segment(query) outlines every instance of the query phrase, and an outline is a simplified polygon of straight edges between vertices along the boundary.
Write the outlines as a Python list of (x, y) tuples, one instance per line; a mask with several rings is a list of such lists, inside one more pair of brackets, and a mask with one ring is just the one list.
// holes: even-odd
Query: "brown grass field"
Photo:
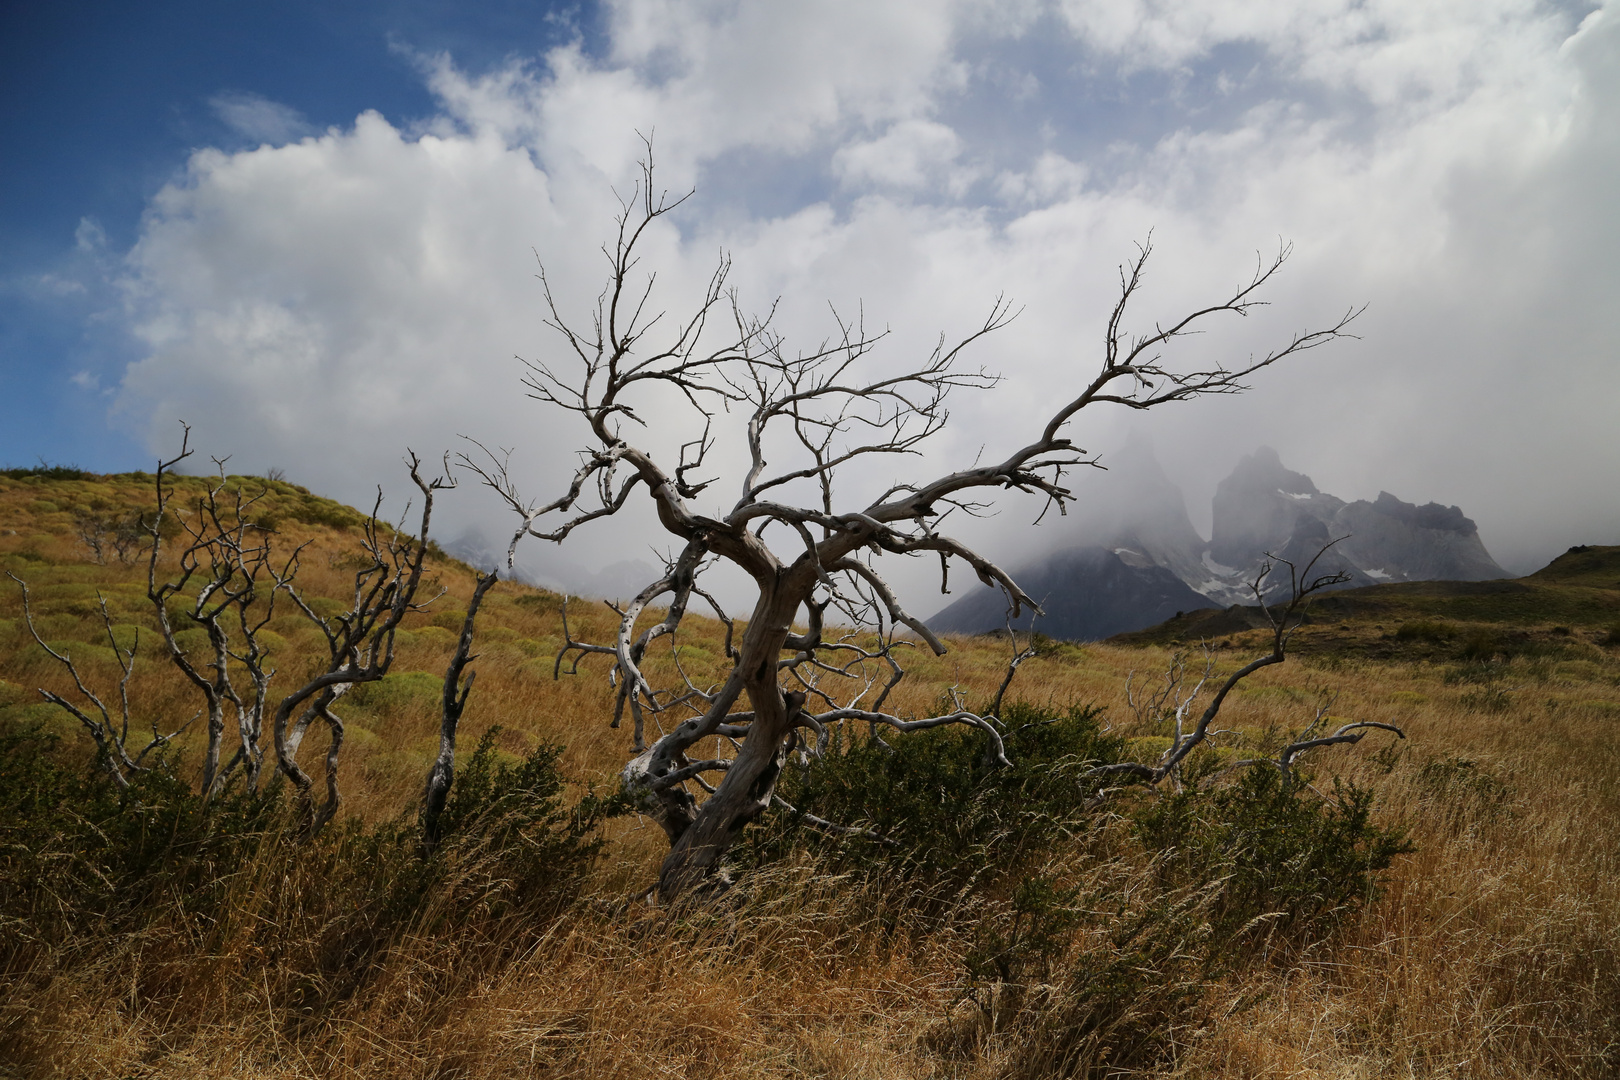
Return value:
[[(1078, 1014), (1088, 972), (1123, 946), (1106, 918), (1091, 918), (1068, 936), (1045, 979), (1018, 991), (1019, 1009), (980, 1009), (963, 969), (977, 926), (1005, 909), (1005, 887), (924, 905), (898, 881), (835, 872), (807, 851), (750, 874), (723, 901), (669, 913), (627, 899), (651, 883), (666, 846), (659, 829), (631, 815), (606, 822), (606, 845), (580, 897), (558, 913), (522, 926), (477, 899), (415, 919), (339, 994), (340, 969), (300, 967), (332, 912), (320, 905), (332, 861), (366, 857), (334, 841), (319, 858), (273, 837), (229, 890), (244, 918), (222, 937), (160, 913), (136, 932), (40, 941), (26, 917), (0, 929), (9, 966), (0, 970), (0, 1075), (35, 1077), (982, 1077), (1058, 1075), (1032, 1047)], [(1542, 605), (1515, 592), (1512, 610), (1405, 599), (1401, 608), (1343, 599), (1301, 632), (1293, 659), (1246, 682), (1221, 716), (1231, 746), (1302, 727), (1321, 691), (1336, 693), (1333, 715), (1402, 725), (1405, 743), (1379, 732), (1356, 746), (1314, 752), (1315, 788), (1328, 798), (1335, 775), (1373, 788), (1379, 825), (1404, 827), (1416, 848), (1380, 876), (1381, 893), (1320, 940), (1273, 948), (1211, 976), (1187, 1009), (1155, 1011), (1162, 996), (1192, 977), (1174, 947), (1134, 974), (1145, 987), (1074, 1074), (1185, 1077), (1606, 1077), (1620, 1072), (1620, 631), (1620, 550), (1594, 549), (1596, 562), (1574, 584), (1541, 577)], [(478, 630), (478, 679), (463, 725), (465, 747), (495, 723), (510, 754), (556, 741), (572, 794), (612, 788), (630, 739), (607, 725), (612, 697), (601, 662), (554, 681), (551, 661), (562, 640), (557, 596), (503, 582), (488, 597)], [(95, 685), (114, 688), (118, 676), (96, 612), (99, 593), (121, 627), (151, 627), (142, 564), (96, 563), (73, 530), (77, 514), (121, 512), (151, 499), (142, 477), (71, 478), (0, 476), (0, 564), (32, 587), (41, 635), (69, 651)], [(437, 745), (437, 691), (473, 580), (466, 567), (442, 557), (430, 565), (448, 595), (406, 624), (385, 704), (352, 713), (343, 763), (345, 812), (378, 824), (410, 810)], [(1157, 677), (1170, 661), (1174, 628), (1156, 644), (1051, 645), (1021, 670), (1011, 696), (1039, 705), (1097, 704), (1117, 733), (1150, 741), (1125, 704), (1126, 676)], [(1087, 896), (1118, 896), (1121, 914), (1155, 904), (1156, 859), (1132, 839), (1125, 798), (1045, 855), (1044, 873)], [(88, 765), (90, 741), (35, 691), (72, 685), (26, 634), (17, 587), (0, 589), (0, 733), (36, 726), (61, 735), (64, 759)], [(270, 484), (279, 545), (312, 540), (300, 581), (312, 593), (341, 596), (357, 516), (288, 484)], [(899, 709), (920, 714), (951, 684), (986, 702), (1007, 664), (1006, 641), (959, 638), (945, 657), (916, 656)], [(156, 651), (144, 644), (130, 691), (136, 718), (185, 719), (198, 704)], [(687, 619), (680, 644), (687, 671), (714, 675), (724, 661), (713, 624)], [(284, 687), (314, 644), (309, 629), (290, 616), (272, 626)], [(1258, 634), (1229, 621), (1213, 637), (1220, 672), (1259, 654)], [(1154, 1057), (1110, 1071), (1110, 1040), (1157, 1023)], [(583, 603), (570, 608), (578, 636), (606, 637), (612, 613)]]

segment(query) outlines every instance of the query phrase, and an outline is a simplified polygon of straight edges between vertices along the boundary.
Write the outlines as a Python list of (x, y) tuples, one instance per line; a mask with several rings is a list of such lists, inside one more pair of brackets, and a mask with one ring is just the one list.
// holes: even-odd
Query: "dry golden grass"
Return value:
[[(492, 938), (475, 926), (397, 939), (363, 991), (306, 1016), (288, 1004), (287, 973), (264, 955), (276, 928), (239, 935), (229, 954), (199, 956), (176, 927), (88, 955), (64, 942), (54, 963), (3, 975), (0, 1030), (11, 1057), (0, 1075), (86, 1077), (992, 1077), (1012, 1074), (1020, 1053), (1015, 1030), (948, 1050), (946, 1035), (973, 1007), (958, 1000), (973, 909), (912, 919), (904, 894), (833, 878), (808, 860), (770, 869), (718, 907), (670, 914), (623, 899), (651, 881), (666, 846), (657, 828), (618, 818), (587, 898), (536, 934)], [(1299, 727), (1322, 689), (1338, 693), (1333, 714), (1401, 724), (1409, 739), (1387, 753), (1381, 740), (1315, 758), (1319, 788), (1336, 773), (1376, 788), (1383, 822), (1404, 822), (1418, 848), (1384, 876), (1385, 893), (1326, 942), (1231, 975), (1174, 1034), (1162, 1075), (1197, 1077), (1612, 1076), (1620, 1064), (1620, 759), (1620, 666), (1613, 650), (1575, 641), (1562, 657), (1510, 661), (1493, 687), (1446, 682), (1444, 664), (1296, 661), (1253, 678), (1222, 714), (1233, 743)], [(565, 744), (562, 769), (577, 785), (610, 785), (626, 755), (629, 733), (607, 728), (611, 694), (599, 666), (553, 682), (550, 665), (562, 635), (555, 597), (503, 583), (485, 601), (476, 689), (462, 725), (468, 741), (497, 722), (514, 753), (545, 739)], [(88, 676), (107, 687), (117, 670), (99, 647), (94, 592), (102, 590), (117, 621), (147, 626), (139, 568), (95, 565), (71, 534), (72, 511), (94, 503), (135, 505), (143, 496), (127, 482), (0, 480), (0, 562), (32, 585), (44, 637), (71, 643)], [(431, 680), (440, 679), (472, 580), (461, 566), (440, 560), (433, 568), (449, 595), (406, 625), (391, 683), (404, 688), (385, 711), (354, 710), (343, 768), (347, 811), (378, 821), (398, 814), (417, 797), (438, 734)], [(1035, 703), (1097, 702), (1125, 729), (1125, 675), (1163, 671), (1165, 650), (1062, 646), (1024, 665), (1014, 694)], [(15, 588), (0, 593), (0, 722), (41, 721), (77, 739), (67, 719), (36, 703), (34, 686), (66, 690), (63, 674), (25, 639)], [(924, 711), (953, 683), (974, 701), (991, 695), (1005, 665), (1005, 644), (968, 638), (941, 659), (918, 654), (899, 709)], [(1128, 880), (1144, 871), (1107, 829), (1055, 857), (1051, 871), (1073, 881)], [(314, 540), (301, 581), (315, 593), (340, 594), (349, 532), (287, 521), (282, 541)], [(171, 672), (146, 650), (132, 688), (138, 719), (183, 719), (197, 708)], [(723, 659), (714, 625), (689, 619), (681, 638), (687, 671), (717, 670)], [(284, 687), (311, 636), (292, 618), (273, 626), (283, 640)], [(571, 612), (577, 636), (604, 636), (610, 613), (581, 606)], [(1237, 648), (1216, 654), (1223, 671), (1250, 655)]]

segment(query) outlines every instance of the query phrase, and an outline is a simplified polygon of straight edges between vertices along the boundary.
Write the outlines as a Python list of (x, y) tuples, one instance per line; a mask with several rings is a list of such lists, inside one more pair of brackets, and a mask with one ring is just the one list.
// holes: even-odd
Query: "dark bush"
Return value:
[[(438, 857), (453, 864), (460, 874), (491, 882), (490, 888), (480, 885), (479, 903), (492, 915), (571, 901), (602, 847), (598, 826), (615, 808), (591, 794), (571, 808), (564, 806), (564, 782), (557, 766), (563, 747), (542, 742), (522, 760), (504, 760), (494, 745), (500, 729), (494, 726), (485, 732), (473, 753), (459, 768), (438, 825), (445, 840)], [(460, 917), (466, 917), (465, 907), (458, 905)]]
[(1479, 628), (1468, 632), (1463, 638), (1458, 649), (1458, 655), (1463, 661), (1480, 662), (1488, 662), (1500, 654), (1512, 655), (1510, 651), (1497, 633), (1489, 629)]
[(118, 792), (104, 774), (58, 752), (57, 737), (26, 729), (0, 736), (0, 916), (16, 930), (3, 961), (9, 968), (18, 951), (62, 940), (92, 942), (138, 928), (154, 916), (154, 907), (176, 904), (205, 926), (219, 920), (227, 884), (258, 847), (276, 812), (271, 801), (238, 796), (218, 801), (210, 816), (202, 816), (198, 799), (170, 768), (158, 767), (136, 775), (128, 792)]
[(251, 956), (279, 1001), (298, 1015), (359, 990), (403, 933), (433, 932), (470, 949), (482, 942), (509, 942), (537, 932), (576, 895), (599, 849), (600, 804), (592, 798), (572, 809), (565, 807), (556, 746), (542, 745), (525, 758), (499, 762), (489, 733), (467, 762), (447, 808), (444, 839), (430, 857), (422, 857), (419, 830), (408, 816), (373, 825), (352, 819), (306, 839), (298, 836), (299, 815), (280, 784), (264, 795), (225, 794), (205, 808), (171, 761), (138, 775), (128, 792), (117, 791), (103, 774), (63, 755), (50, 736), (25, 730), (0, 737), (0, 920), (8, 929), (0, 948), (0, 973), (47, 970), (69, 950), (118, 956), (123, 939), (168, 940), (190, 957)]
[(0, 476), (10, 479), (35, 478), (52, 481), (75, 480), (79, 481), (96, 479), (96, 475), (73, 465), (49, 465), (43, 463), (37, 466), (27, 467), (12, 467), (0, 468)]
[[(883, 738), (855, 730), (835, 735), (826, 755), (785, 771), (778, 792), (799, 814), (776, 812), (753, 832), (751, 848), (740, 856), (758, 863), (779, 857), (796, 845), (810, 845), (827, 855), (841, 869), (899, 870), (920, 881), (965, 885), (985, 873), (1008, 874), (1027, 864), (1068, 830), (1084, 827), (1084, 808), (1095, 788), (1080, 777), (1090, 766), (1120, 760), (1124, 740), (1103, 733), (1099, 709), (1079, 705), (1063, 713), (1016, 704), (1003, 711), (1005, 748), (1011, 767), (997, 766), (987, 755), (987, 738), (979, 731), (955, 726)], [(862, 827), (874, 835), (827, 836), (804, 826), (807, 813), (841, 825)]]
[(1394, 632), (1394, 639), (1401, 641), (1421, 641), (1438, 643), (1449, 639), (1453, 634), (1453, 630), (1445, 624), (1436, 620), (1419, 619), (1405, 622)]
[(1289, 783), (1275, 767), (1257, 766), (1245, 769), (1235, 783), (1205, 792), (1190, 791), (1165, 797), (1142, 808), (1136, 815), (1138, 835), (1146, 848), (1159, 854), (1161, 883), (1169, 890), (1222, 882), (1210, 911), (1215, 939), (1245, 949), (1261, 938), (1305, 943), (1322, 939), (1342, 917), (1376, 896), (1376, 877), (1397, 855), (1413, 850), (1402, 829), (1381, 827), (1372, 821), (1374, 792), (1336, 779), (1332, 799), (1319, 797), (1300, 776)]

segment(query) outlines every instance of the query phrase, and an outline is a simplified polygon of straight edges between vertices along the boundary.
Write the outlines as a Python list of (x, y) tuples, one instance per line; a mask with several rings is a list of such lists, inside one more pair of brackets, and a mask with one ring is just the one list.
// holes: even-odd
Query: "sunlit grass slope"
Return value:
[[(1015, 926), (1016, 881), (926, 898), (902, 877), (861, 875), (803, 848), (749, 878), (717, 907), (670, 914), (625, 899), (651, 883), (666, 846), (661, 831), (632, 815), (614, 819), (585, 897), (534, 936), (471, 932), (496, 917), (477, 905), (389, 940), (354, 993), (311, 996), (272, 925), (241, 933), (223, 954), (199, 951), (187, 926), (164, 922), (138, 936), (54, 943), (0, 981), (0, 1076), (270, 1077), (975, 1077), (1109, 1074), (1111, 1059), (1152, 1075), (1198, 1077), (1613, 1076), (1620, 1067), (1620, 666), (1616, 647), (1617, 549), (1591, 549), (1519, 582), (1470, 586), (1387, 586), (1329, 597), (1301, 635), (1302, 656), (1245, 682), (1223, 712), (1217, 759), (1276, 745), (1330, 695), (1332, 716), (1400, 724), (1407, 740), (1381, 735), (1313, 757), (1315, 798), (1335, 798), (1335, 777), (1371, 788), (1381, 827), (1403, 826), (1415, 847), (1381, 876), (1382, 893), (1319, 940), (1272, 942), (1244, 962), (1192, 970), (1209, 925), (1197, 891), (1171, 881), (1174, 854), (1145, 845), (1138, 822), (1154, 798), (1125, 792), (1044, 855), (1037, 875), (1078, 909), (1015, 996), (988, 984), (976, 964), (990, 928)], [(136, 722), (174, 727), (200, 706), (154, 648), (143, 560), (96, 562), (77, 525), (149, 507), (151, 476), (82, 476), (59, 470), (0, 475), (0, 566), (31, 586), (39, 631), (102, 690), (118, 680), (97, 604), (104, 598), (119, 641), (142, 640), (130, 690)], [(542, 742), (558, 742), (572, 796), (611, 789), (629, 748), (629, 731), (609, 728), (612, 693), (599, 660), (554, 680), (553, 659), (563, 640), (559, 596), (504, 582), (487, 597), (477, 634), (478, 678), (463, 724), (465, 748), (495, 724), (510, 761)], [(437, 555), (429, 566), (442, 599), (406, 621), (393, 674), (345, 704), (344, 811), (374, 824), (409, 817), (437, 742), (439, 688), (474, 580), (469, 567)], [(1091, 703), (1134, 753), (1153, 754), (1164, 729), (1128, 708), (1125, 689), (1162, 677), (1175, 649), (1209, 636), (1222, 674), (1257, 654), (1257, 637), (1234, 617), (1222, 624), (1177, 623), (1140, 644), (1048, 645), (1021, 669), (1011, 697), (1042, 708)], [(236, 478), (266, 495), (259, 515), (283, 550), (306, 541), (301, 585), (336, 604), (351, 574), (361, 514), (282, 482)], [(72, 685), (25, 631), (17, 586), (0, 578), (0, 735), (36, 728), (59, 734), (61, 760), (87, 768), (90, 742), (36, 691)], [(898, 709), (921, 714), (951, 686), (979, 705), (992, 696), (1010, 653), (1005, 640), (960, 638), (943, 658), (916, 651)], [(676, 646), (693, 678), (717, 677), (725, 663), (718, 625), (688, 617)], [(303, 620), (286, 616), (269, 628), (283, 689), (310, 663), (318, 643)], [(574, 636), (606, 641), (613, 616), (601, 603), (571, 602)], [(266, 844), (262, 865), (298, 867), (296, 851), (280, 841)], [(320, 886), (290, 870), (278, 887), (295, 899)], [(1052, 1051), (1100, 1030), (1086, 1057)], [(196, 740), (180, 745), (181, 776), (193, 779)], [(650, 663), (655, 677), (675, 674), (667, 651)], [(1149, 1046), (1153, 1056), (1128, 1062), (1127, 1046)]]

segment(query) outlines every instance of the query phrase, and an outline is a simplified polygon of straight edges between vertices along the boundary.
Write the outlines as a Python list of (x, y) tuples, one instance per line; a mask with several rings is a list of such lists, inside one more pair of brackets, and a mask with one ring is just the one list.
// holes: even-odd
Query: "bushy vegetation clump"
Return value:
[[(441, 824), (443, 841), (428, 853), (411, 815), (370, 824), (356, 817), (312, 836), (300, 835), (294, 803), (275, 784), (263, 793), (227, 792), (204, 805), (173, 758), (137, 773), (122, 792), (36, 727), (0, 734), (0, 922), (7, 928), (0, 946), (0, 972), (7, 978), (45, 978), (117, 956), (145, 955), (129, 976), (145, 998), (180, 996), (216, 958), (232, 958), (210, 976), (261, 984), (294, 1014), (310, 1014), (356, 992), (373, 977), (390, 947), (411, 934), (438, 935), (465, 954), (533, 936), (578, 895), (601, 847), (598, 800), (567, 807), (557, 763), (560, 747), (542, 743), (525, 757), (503, 760), (489, 731), (467, 761)], [(0, 1056), (9, 1040), (0, 1022)]]
[(0, 468), (0, 477), (16, 480), (35, 480), (43, 482), (96, 480), (97, 476), (74, 465), (53, 465), (42, 463), (36, 466)]
[[(995, 763), (983, 733), (954, 726), (887, 738), (855, 728), (834, 733), (827, 751), (786, 769), (778, 791), (793, 809), (780, 811), (753, 837), (752, 860), (757, 863), (780, 857), (791, 845), (807, 844), (840, 870), (856, 868), (902, 874), (917, 882), (965, 886), (986, 875), (1010, 875), (1044, 854), (1056, 839), (1086, 825), (1085, 809), (1099, 786), (1084, 775), (1092, 768), (1120, 760), (1126, 741), (1104, 731), (1100, 709), (1080, 704), (1062, 711), (1017, 704), (1004, 711), (1006, 767)], [(818, 832), (811, 816), (853, 831)]]
[[(1164, 794), (1117, 789), (1104, 799), (1096, 767), (1122, 761), (1128, 742), (1108, 730), (1096, 706), (1055, 710), (1017, 704), (1003, 712), (1010, 768), (994, 764), (982, 735), (953, 727), (885, 741), (859, 731), (833, 740), (826, 754), (791, 770), (781, 788), (793, 811), (781, 811), (754, 837), (753, 861), (782, 857), (793, 845), (815, 852), (829, 869), (901, 886), (909, 904), (968, 935), (961, 971), (968, 1011), (930, 1032), (929, 1043), (945, 1055), (972, 1059), (997, 1042), (1011, 1048), (1012, 1076), (1089, 1076), (1158, 1065), (1177, 1028), (1188, 1024), (1221, 979), (1271, 954), (1288, 955), (1325, 938), (1378, 893), (1378, 877), (1411, 845), (1402, 829), (1376, 823), (1373, 790), (1340, 780), (1324, 795), (1304, 777), (1261, 763), (1220, 782), (1209, 773), (1217, 754), (1195, 761), (1185, 790)], [(845, 828), (839, 833), (816, 827), (811, 818)]]
[(1335, 778), (1330, 796), (1318, 794), (1302, 776), (1287, 777), (1269, 764), (1245, 768), (1233, 783), (1205, 791), (1185, 790), (1145, 804), (1133, 815), (1142, 845), (1155, 854), (1160, 881), (1169, 889), (1216, 886), (1208, 910), (1213, 937), (1232, 948), (1251, 948), (1258, 939), (1283, 939), (1307, 944), (1321, 939), (1345, 917), (1377, 896), (1377, 877), (1399, 855), (1414, 850), (1403, 828), (1382, 826), (1374, 821), (1376, 795), (1371, 789)]

